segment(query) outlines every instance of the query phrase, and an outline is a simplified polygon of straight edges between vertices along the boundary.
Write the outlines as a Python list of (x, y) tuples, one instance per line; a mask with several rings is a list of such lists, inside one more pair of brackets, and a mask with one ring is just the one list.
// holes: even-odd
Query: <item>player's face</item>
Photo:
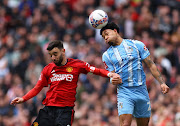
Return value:
[(112, 45), (113, 45), (113, 46), (117, 44), (115, 43), (117, 39), (117, 34), (116, 30), (107, 29), (102, 32), (102, 36), (107, 44)]
[(64, 49), (60, 49), (56, 47), (54, 48), (50, 51), (48, 51), (49, 55), (50, 55), (52, 60), (57, 66), (61, 66), (62, 64), (62, 62), (64, 58), (64, 51), (65, 53)]

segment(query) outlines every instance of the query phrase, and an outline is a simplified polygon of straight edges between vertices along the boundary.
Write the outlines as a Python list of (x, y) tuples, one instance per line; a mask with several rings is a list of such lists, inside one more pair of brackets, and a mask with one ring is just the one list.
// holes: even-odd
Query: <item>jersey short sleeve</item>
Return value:
[(136, 45), (139, 51), (141, 59), (143, 60), (149, 56), (150, 54), (149, 50), (147, 48), (143, 42), (139, 41), (135, 41), (135, 45)]
[(109, 56), (107, 52), (107, 50), (102, 56), (102, 60), (104, 64), (106, 70), (111, 71), (115, 70), (114, 69), (114, 67), (110, 60)]

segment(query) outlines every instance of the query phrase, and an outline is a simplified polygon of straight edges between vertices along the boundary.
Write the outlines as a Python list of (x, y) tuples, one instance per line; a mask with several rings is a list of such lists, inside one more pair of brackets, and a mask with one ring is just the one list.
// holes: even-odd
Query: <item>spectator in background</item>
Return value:
[[(169, 80), (172, 79), (175, 84), (169, 92), (169, 93), (158, 98), (161, 91), (157, 82), (152, 76), (149, 70), (144, 65), (144, 69), (147, 76), (147, 87), (149, 92), (152, 110), (152, 118), (150, 121), (150, 126), (161, 125), (162, 121), (158, 118), (161, 117), (166, 118), (162, 113), (166, 108), (170, 108), (171, 104), (178, 107), (180, 98), (179, 87), (180, 59), (179, 30), (179, 25), (178, 21), (180, 18), (180, 4), (179, 0), (107, 0), (70, 0), (27, 0), (33, 2), (32, 14), (25, 16), (25, 9), (19, 10), (20, 3), (25, 2), (22, 0), (0, 0), (0, 47), (1, 49), (4, 45), (6, 49), (5, 58), (8, 62), (6, 67), (10, 71), (0, 79), (0, 87), (3, 91), (3, 100), (5, 96), (10, 101), (16, 96), (21, 97), (31, 89), (35, 84), (39, 77), (34, 75), (30, 77), (27, 77), (31, 67), (31, 61), (42, 68), (51, 61), (46, 50), (48, 42), (59, 39), (63, 39), (67, 44), (64, 45), (68, 57), (78, 58), (76, 57), (81, 56), (82, 60), (100, 68), (104, 68), (101, 58), (101, 54), (109, 47), (103, 42), (98, 30), (93, 28), (89, 25), (88, 16), (95, 9), (100, 8), (104, 8), (108, 10), (109, 21), (113, 21), (117, 23), (120, 28), (120, 33), (123, 37), (127, 32), (125, 26), (127, 20), (126, 16), (127, 10), (130, 15), (130, 20), (133, 25), (134, 36), (131, 39), (136, 39), (144, 42), (151, 54), (153, 59), (161, 70), (163, 77), (167, 84), (170, 84)], [(77, 90), (77, 97), (80, 99), (76, 101), (75, 112), (74, 126), (92, 126), (87, 122), (92, 122), (96, 118), (91, 118), (87, 110), (90, 110), (101, 117), (98, 121), (103, 125), (118, 126), (118, 113), (116, 107), (117, 106), (113, 99), (116, 101), (116, 86), (109, 85), (109, 80), (98, 76), (89, 74), (87, 75), (82, 74), (79, 78)], [(43, 106), (41, 102), (45, 96), (47, 90), (45, 87), (38, 95), (25, 103), (20, 105), (8, 107), (10, 105), (4, 101), (0, 102), (7, 108), (7, 113), (0, 115), (0, 126), (7, 126), (11, 124), (21, 126), (29, 126), (36, 117), (37, 113)], [(14, 96), (10, 93), (14, 87), (13, 78), (19, 78), (22, 73), (15, 69), (22, 61), (21, 56), (25, 49), (30, 52), (27, 61), (27, 69), (25, 70), (26, 79), (22, 78), (19, 88), (23, 93), (18, 94), (17, 91)], [(159, 60), (154, 55), (155, 50), (162, 46), (167, 50), (167, 54), (163, 56), (170, 61), (172, 66), (170, 73), (173, 73), (173, 76), (169, 75), (157, 61)], [(95, 111), (92, 106), (97, 102), (89, 103), (88, 98), (98, 93), (98, 101), (102, 101), (100, 106), (102, 107), (101, 111)], [(169, 32), (160, 30), (159, 27), (163, 22), (165, 16), (170, 17), (170, 22), (167, 21), (166, 25), (170, 24), (172, 30)], [(56, 17), (52, 17), (55, 14), (65, 20), (60, 21), (66, 26), (57, 25)], [(175, 126), (179, 126), (178, 121), (172, 118), (169, 121)], [(101, 90), (95, 86), (97, 81), (102, 86)], [(21, 114), (26, 118), (27, 123), (24, 125)], [(178, 112), (178, 109), (174, 109), (173, 113), (174, 117)], [(30, 50), (34, 42), (35, 46), (34, 50)], [(86, 47), (82, 51), (78, 51), (81, 47)], [(87, 99), (82, 97), (85, 93), (88, 97)], [(83, 111), (84, 111), (82, 116), (77, 115)], [(165, 104), (161, 99), (167, 99)], [(30, 35), (33, 35), (34, 39), (30, 39)], [(86, 40), (82, 44), (79, 40)], [(85, 103), (87, 108), (88, 109), (83, 109)], [(20, 115), (18, 110), (23, 111)], [(81, 35), (75, 35), (76, 32)], [(79, 32), (84, 30), (84, 33)], [(176, 73), (174, 69), (178, 70)]]
[(5, 55), (7, 51), (7, 48), (5, 46), (1, 46), (0, 51), (0, 72), (1, 70), (0, 74), (0, 78), (4, 78), (5, 76), (6, 75), (7, 75), (9, 71), (8, 64), (8, 60), (6, 56)]

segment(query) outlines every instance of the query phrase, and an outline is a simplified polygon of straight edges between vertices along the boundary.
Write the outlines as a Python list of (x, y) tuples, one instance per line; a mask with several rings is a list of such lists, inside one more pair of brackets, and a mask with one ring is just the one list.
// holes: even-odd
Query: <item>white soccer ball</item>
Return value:
[(97, 29), (100, 29), (107, 25), (108, 21), (108, 17), (107, 13), (102, 10), (94, 10), (89, 16), (89, 22), (91, 26)]

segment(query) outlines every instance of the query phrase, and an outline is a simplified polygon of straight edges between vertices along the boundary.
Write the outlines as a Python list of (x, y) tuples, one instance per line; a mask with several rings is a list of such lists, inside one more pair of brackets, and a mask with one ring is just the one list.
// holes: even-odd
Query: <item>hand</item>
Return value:
[(161, 86), (161, 90), (163, 94), (165, 94), (169, 92), (169, 87), (164, 83), (159, 86)]
[(121, 79), (119, 74), (115, 73), (110, 73), (111, 83), (114, 84), (121, 84), (122, 83), (122, 79)]
[(117, 84), (121, 84), (122, 83), (122, 79), (119, 77), (112, 77), (114, 78), (110, 78), (112, 79), (111, 82), (112, 84), (116, 85)]
[(24, 102), (24, 99), (19, 97), (16, 97), (16, 98), (12, 100), (10, 104), (13, 105), (19, 104)]

